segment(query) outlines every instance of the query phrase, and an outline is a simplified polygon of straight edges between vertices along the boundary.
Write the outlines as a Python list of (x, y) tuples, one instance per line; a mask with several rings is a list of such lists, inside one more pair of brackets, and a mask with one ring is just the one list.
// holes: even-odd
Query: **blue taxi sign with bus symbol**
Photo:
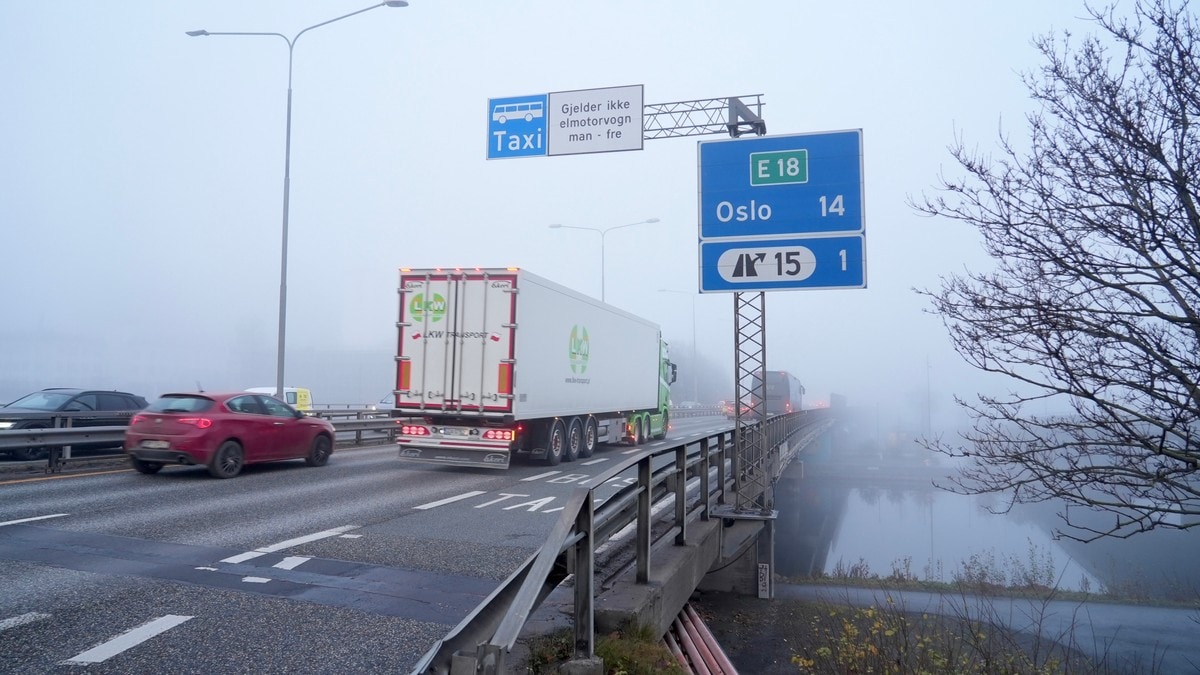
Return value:
[(547, 155), (547, 116), (548, 94), (488, 99), (488, 138), (487, 159), (499, 159)]

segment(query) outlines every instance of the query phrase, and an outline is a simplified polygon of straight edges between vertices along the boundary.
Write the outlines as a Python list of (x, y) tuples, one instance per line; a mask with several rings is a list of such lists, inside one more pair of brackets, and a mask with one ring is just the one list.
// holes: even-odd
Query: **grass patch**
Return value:
[[(595, 654), (603, 660), (607, 675), (686, 675), (684, 671), (653, 628), (629, 623), (619, 631), (597, 637)], [(574, 629), (564, 629), (549, 634), (535, 637), (529, 641), (528, 672), (534, 675), (556, 673), (559, 665), (567, 661), (573, 656)]]

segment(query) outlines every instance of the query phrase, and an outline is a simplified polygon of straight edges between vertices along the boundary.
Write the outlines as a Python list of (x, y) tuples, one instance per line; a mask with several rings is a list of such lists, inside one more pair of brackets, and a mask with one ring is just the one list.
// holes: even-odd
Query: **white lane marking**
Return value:
[(550, 471), (532, 476), (522, 479), (521, 478), (522, 482), (526, 482), (539, 480), (545, 478), (561, 473), (561, 471), (554, 470), (556, 471)]
[(0, 631), (13, 628), (47, 618), (50, 618), (51, 615), (42, 613), (30, 612), (21, 615), (2, 620), (0, 620)]
[(243, 578), (242, 581), (248, 583), (267, 583), (271, 581), (271, 579), (262, 577), (249, 576)]
[(68, 660), (59, 663), (58, 665), (84, 665), (102, 662), (153, 637), (189, 620), (193, 616), (166, 615), (119, 635), (111, 640), (79, 654)]
[(460, 495), (428, 503), (414, 507), (417, 510), (426, 510), (438, 507), (447, 504), (459, 501), (483, 494), (484, 494), (484, 491), (471, 491)]
[(358, 534), (343, 534), (339, 536), (341, 537), (339, 538), (355, 539), (360, 538), (364, 535)]
[(62, 513), (55, 514), (33, 517), (9, 521), (4, 522), (0, 522), (0, 527), (10, 525), (36, 521), (67, 516), (70, 514)]
[(584, 462), (580, 465), (585, 466), (589, 466), (609, 461), (607, 458), (599, 458), (586, 462)]
[(652, 443), (651, 442), (650, 447), (657, 447), (665, 445), (669, 442), (666, 441), (658, 441), (660, 442)]
[(624, 450), (621, 454), (625, 455), (629, 455), (638, 453), (643, 451), (639, 448), (636, 448), (625, 451)]
[(311, 560), (311, 557), (299, 556), (290, 556), (276, 564), (273, 567), (286, 570), (291, 570), (309, 560)]
[(221, 560), (220, 562), (235, 564), (259, 557), (263, 555), (299, 545), (322, 539), (340, 535), (346, 532), (361, 527), (356, 525), (347, 525), (320, 532), (291, 539), (243, 553)]
[(204, 566), (200, 566), (193, 569), (204, 571), (216, 571), (219, 569), (215, 567)]

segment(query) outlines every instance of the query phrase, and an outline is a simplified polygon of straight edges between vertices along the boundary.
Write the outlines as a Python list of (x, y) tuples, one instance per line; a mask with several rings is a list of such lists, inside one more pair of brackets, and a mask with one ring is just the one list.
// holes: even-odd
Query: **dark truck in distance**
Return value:
[[(95, 426), (126, 426), (135, 412), (147, 407), (148, 403), (143, 397), (125, 392), (106, 390), (93, 390), (73, 388), (50, 388), (26, 395), (0, 408), (0, 430), (15, 429), (41, 429), (55, 427), (55, 416), (64, 413), (73, 413), (71, 423), (72, 427)], [(9, 455), (21, 460), (35, 460), (47, 458), (48, 452), (46, 447), (9, 449)], [(74, 447), (99, 447), (94, 444), (82, 444)]]

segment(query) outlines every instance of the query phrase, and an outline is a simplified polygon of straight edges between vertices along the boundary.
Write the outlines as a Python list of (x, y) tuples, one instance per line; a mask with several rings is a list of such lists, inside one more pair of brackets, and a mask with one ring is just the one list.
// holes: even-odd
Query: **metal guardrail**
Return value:
[[(651, 504), (671, 496), (675, 507), (668, 516), (677, 546), (688, 544), (688, 522), (713, 519), (714, 500), (717, 505), (730, 503), (735, 476), (739, 470), (733, 439), (734, 430), (723, 430), (709, 436), (653, 451), (647, 451), (623, 461), (590, 480), (591, 487), (578, 487), (570, 496), (558, 521), (537, 553), (531, 556), (469, 615), (423, 656), (412, 675), (445, 675), (462, 672), (493, 674), (505, 673), (504, 658), (515, 643), (527, 619), (556, 586), (571, 573), (575, 574), (574, 603), (575, 659), (585, 659), (594, 656), (595, 549), (631, 523), (636, 523), (635, 544), (636, 583), (648, 584), (651, 565)], [(784, 442), (803, 431), (808, 439), (829, 427), (827, 421), (802, 412), (768, 419), (763, 430), (774, 455)], [(593, 491), (634, 466), (637, 472), (637, 481), (622, 488), (597, 507)], [(694, 501), (689, 509), (687, 485), (692, 478), (700, 480)], [(675, 460), (654, 470), (655, 459), (669, 456)]]
[[(83, 444), (122, 444), (127, 426), (72, 426), (75, 420), (96, 418), (95, 413), (55, 413), (51, 416), (35, 413), (15, 413), (5, 416), (12, 419), (34, 419), (55, 425), (50, 428), (0, 430), (0, 451), (32, 447), (44, 447), (48, 449), (46, 473), (58, 473), (67, 462), (120, 457), (125, 453), (115, 453), (72, 457), (71, 446)], [(390, 410), (356, 409), (309, 411), (309, 415), (330, 419), (336, 433), (355, 433), (353, 443), (338, 441), (339, 445), (363, 445), (365, 432), (385, 432), (392, 439), (397, 421), (404, 418), (392, 417)], [(105, 417), (120, 417), (125, 415), (105, 413)], [(131, 418), (137, 412), (129, 412), (127, 416)]]

